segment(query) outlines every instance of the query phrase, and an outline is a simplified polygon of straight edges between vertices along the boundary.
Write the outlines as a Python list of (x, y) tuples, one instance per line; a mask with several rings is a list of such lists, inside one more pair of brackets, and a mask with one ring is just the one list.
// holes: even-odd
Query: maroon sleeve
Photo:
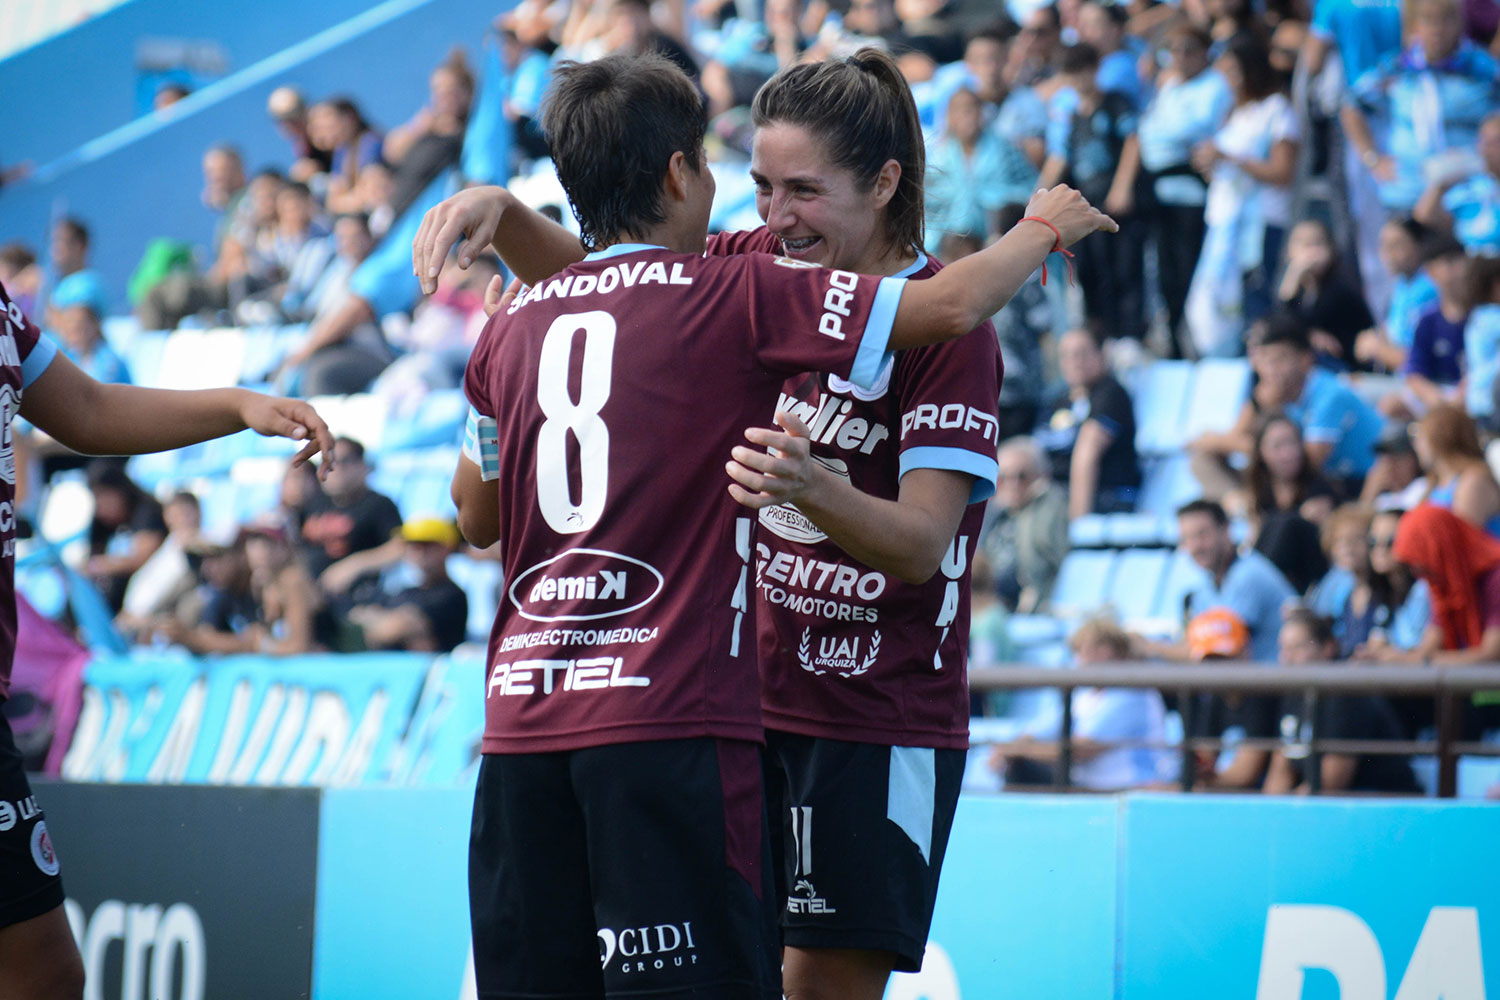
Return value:
[(749, 333), (752, 352), (766, 369), (791, 374), (825, 370), (864, 387), (872, 384), (883, 366), (896, 305), (905, 281), (824, 269), (785, 258), (758, 254), (742, 257), (739, 261), (749, 308)]
[(978, 480), (972, 501), (986, 499), (993, 493), (999, 432), (998, 409), (1001, 363), (997, 335), (988, 321), (964, 337), (942, 344), (901, 352), (895, 361), (898, 377), (893, 379), (900, 411), (899, 453), (901, 475), (918, 467), (971, 473)]
[(1500, 568), (1496, 568), (1482, 575), (1479, 580), (1479, 594), (1483, 629), (1500, 628)]
[(496, 313), (486, 323), (466, 365), (463, 383), (464, 393), (471, 407), (482, 416), (495, 417), (496, 413), (490, 393), (491, 382), (491, 360), (499, 342), (498, 326), (505, 320), (505, 313)]
[(20, 359), (24, 362), (40, 340), (41, 334), (38, 328), (11, 299), (5, 287), (0, 284), (0, 309), (4, 314), (4, 318), (15, 337), (17, 349)]

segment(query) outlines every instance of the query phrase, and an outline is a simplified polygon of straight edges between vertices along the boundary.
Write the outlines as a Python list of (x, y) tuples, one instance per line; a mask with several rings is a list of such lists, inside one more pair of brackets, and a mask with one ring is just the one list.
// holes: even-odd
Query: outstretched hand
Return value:
[(465, 189), (446, 199), (425, 213), (412, 245), (413, 273), (418, 277), (423, 294), (431, 294), (437, 288), (437, 277), (450, 250), (461, 238), (466, 240), (459, 249), (458, 267), (467, 268), (477, 256), (488, 248), (498, 229), (505, 205), (504, 188), (487, 186)]
[(311, 405), (301, 400), (273, 397), (251, 392), (247, 394), (239, 415), (247, 427), (265, 436), (280, 436), (296, 441), (307, 441), (306, 446), (293, 458), (293, 467), (302, 465), (321, 452), (322, 458), (319, 468), (319, 478), (325, 478), (333, 465), (334, 438), (328, 426)]
[(1065, 185), (1058, 185), (1048, 189), (1040, 189), (1032, 197), (1026, 206), (1026, 216), (1045, 219), (1053, 225), (1059, 234), (1062, 246), (1067, 247), (1096, 231), (1118, 232), (1119, 226), (1112, 218), (1095, 208), (1076, 190)]
[(745, 431), (746, 439), (765, 451), (739, 445), (732, 449), (732, 460), (726, 464), (726, 470), (733, 482), (728, 487), (731, 496), (742, 505), (756, 509), (796, 502), (812, 487), (817, 465), (810, 455), (810, 431), (806, 424), (793, 413), (778, 411), (775, 416), (776, 423), (783, 429), (751, 428)]

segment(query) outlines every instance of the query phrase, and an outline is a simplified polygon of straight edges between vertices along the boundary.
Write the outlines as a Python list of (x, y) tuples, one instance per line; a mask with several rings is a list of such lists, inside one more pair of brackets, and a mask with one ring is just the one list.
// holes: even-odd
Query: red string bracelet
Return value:
[[(1074, 285), (1074, 279), (1072, 259), (1074, 255), (1063, 246), (1061, 234), (1057, 227), (1045, 218), (1033, 216), (1023, 217), (1019, 222), (1033, 222), (1041, 224), (1052, 230), (1055, 235), (1055, 242), (1049, 253), (1059, 253), (1064, 256), (1067, 269), (1069, 285)], [(1041, 283), (1045, 287), (1047, 274), (1044, 261)]]

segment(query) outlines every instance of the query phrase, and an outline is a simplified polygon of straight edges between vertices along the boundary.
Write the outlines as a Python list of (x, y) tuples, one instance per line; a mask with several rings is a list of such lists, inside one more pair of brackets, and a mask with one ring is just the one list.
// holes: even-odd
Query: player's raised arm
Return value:
[(414, 274), (418, 277), (425, 295), (436, 289), (437, 276), (448, 253), (460, 240), (459, 265), (464, 268), (487, 247), (492, 247), (512, 272), (529, 284), (539, 281), (582, 259), (585, 253), (578, 237), (559, 224), (527, 206), (502, 186), (483, 186), (462, 190), (426, 212), (412, 246)]
[(309, 404), (299, 400), (270, 397), (241, 388), (178, 391), (99, 383), (59, 353), (23, 395), (20, 413), (69, 449), (85, 454), (126, 455), (171, 450), (248, 429), (267, 435), (308, 442), (294, 461), (302, 463), (321, 451), (324, 459), (320, 473), (331, 467), (333, 439), (328, 427)]
[(1118, 225), (1071, 188), (1061, 185), (1036, 193), (1028, 204), (1026, 218), (996, 243), (978, 253), (954, 263), (930, 279), (906, 283), (897, 309), (888, 347), (893, 351), (951, 340), (974, 329), (999, 311), (1051, 252), (1065, 248), (1096, 231), (1117, 232)]

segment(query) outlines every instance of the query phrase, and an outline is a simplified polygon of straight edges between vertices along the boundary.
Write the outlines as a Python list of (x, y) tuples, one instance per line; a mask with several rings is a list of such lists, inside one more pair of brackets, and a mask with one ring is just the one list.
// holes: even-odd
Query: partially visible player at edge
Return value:
[[(15, 457), (12, 448), (12, 423), (18, 413), (63, 444), (82, 454), (121, 455), (170, 450), (248, 429), (308, 442), (294, 461), (299, 464), (321, 451), (327, 470), (334, 440), (322, 419), (305, 402), (269, 397), (239, 388), (175, 391), (99, 383), (76, 367), (32, 324), (0, 285), (0, 546), (0, 700), (6, 698), (17, 638), (17, 613), (14, 585), (15, 515)], [(0, 833), (0, 996), (12, 1000), (72, 1000), (83, 995), (84, 969), (64, 910), (60, 866), (41, 811)], [(0, 800), (18, 804), (32, 796), (11, 729), (0, 714)]]
[[(760, 652), (770, 768), (768, 792), (784, 858), (778, 890), (794, 889), (784, 917), (784, 993), (795, 1000), (879, 1000), (891, 971), (920, 969), (967, 746), (968, 697), (965, 672), (970, 560), (995, 473), (999, 351), (987, 323), (984, 335), (900, 353), (871, 394), (827, 375), (795, 376), (783, 388), (781, 409), (802, 412), (817, 429), (811, 460), (807, 426), (791, 411), (777, 417), (787, 431), (752, 430), (746, 436), (783, 457), (739, 448), (730, 469), (736, 498), (752, 508), (797, 503), (762, 512), (758, 560)], [(926, 279), (939, 269), (921, 253), (924, 161), (920, 125), (909, 89), (889, 56), (869, 48), (850, 58), (792, 67), (763, 87), (754, 102), (755, 141), (751, 167), (766, 228), (708, 238), (708, 254), (771, 252), (850, 271)], [(435, 261), (447, 252), (436, 232), (466, 230), (471, 248), (493, 240), (511, 268), (528, 281), (541, 281), (546, 264), (485, 227), (492, 218), (506, 227), (528, 212), (491, 187), (459, 196), (430, 213), (424, 229)], [(559, 229), (554, 234), (559, 251), (582, 257), (577, 242)], [(929, 803), (922, 816), (897, 807), (903, 802)]]
[(763, 255), (703, 257), (714, 181), (702, 162), (703, 112), (696, 90), (678, 69), (658, 58), (612, 58), (560, 67), (543, 116), (556, 168), (594, 252), (522, 296), (491, 321), (470, 360), (465, 389), (479, 417), (495, 419), (499, 441), (462, 458), (452, 487), (462, 529), (475, 545), (500, 544), (509, 587), (490, 639), (486, 730), (471, 841), (469, 882), (479, 996), (780, 997), (757, 742), (762, 738), (759, 686), (748, 627), (752, 523), (721, 491), (716, 471), (745, 426), (769, 413), (786, 376), (823, 369), (867, 389), (879, 380), (888, 352), (962, 336), (997, 310), (1052, 249), (1114, 224), (1067, 188), (1039, 193), (1029, 208), (1039, 224), (1019, 228), (992, 248), (925, 281), (866, 277)]

